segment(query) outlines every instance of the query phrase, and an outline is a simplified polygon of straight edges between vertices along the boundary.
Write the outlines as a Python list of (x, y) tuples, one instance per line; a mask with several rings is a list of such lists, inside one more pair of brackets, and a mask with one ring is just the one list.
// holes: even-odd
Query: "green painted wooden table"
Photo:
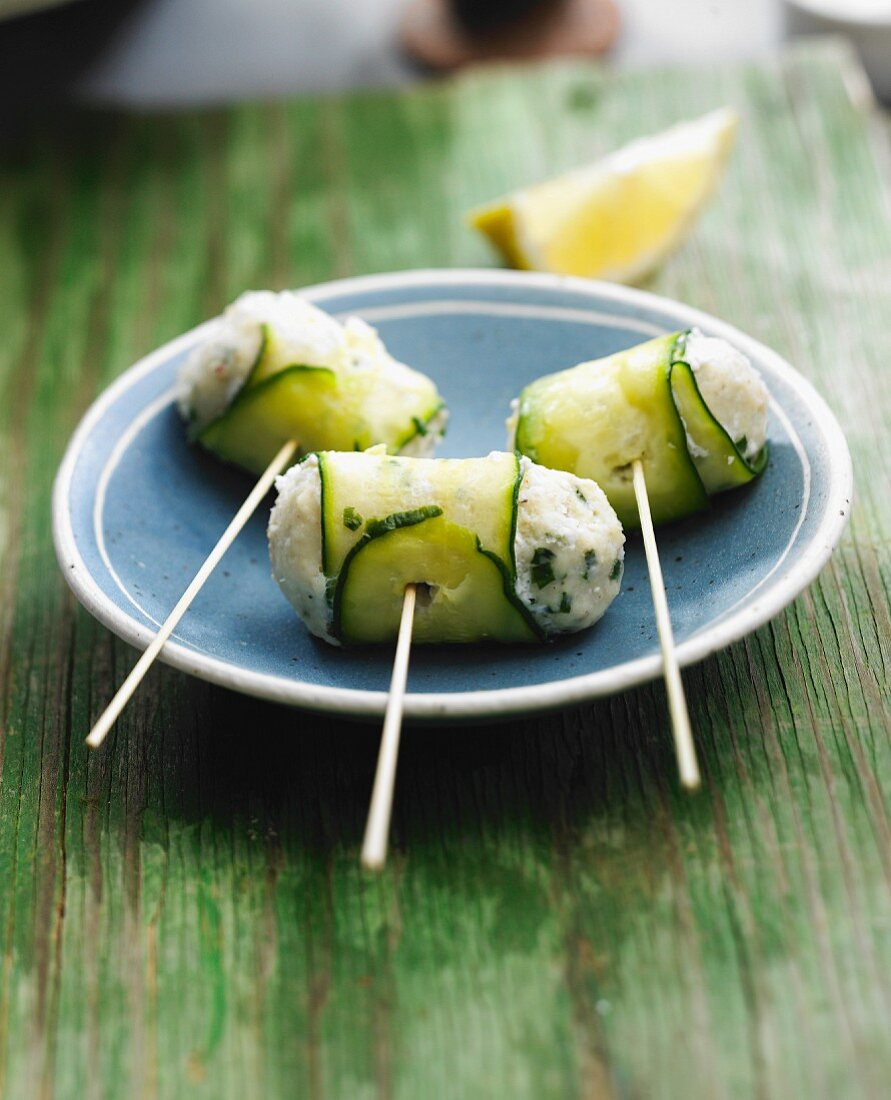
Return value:
[[(11, 1097), (835, 1097), (886, 1096), (891, 1082), (891, 863), (889, 710), (891, 538), (891, 247), (887, 147), (850, 57), (837, 46), (807, 47), (761, 68), (609, 74), (586, 64), (488, 73), (417, 90), (164, 117), (89, 115), (50, 119), (0, 166), (0, 716), (3, 736), (0, 818), (0, 1091)], [(256, 703), (157, 667), (102, 752), (89, 756), (81, 740), (134, 656), (75, 605), (56, 567), (50, 540), (50, 486), (66, 440), (91, 398), (136, 357), (218, 310), (244, 287), (296, 285), (360, 271), (491, 262), (460, 221), (467, 205), (727, 100), (746, 118), (726, 185), (684, 249), (653, 283), (655, 289), (716, 313), (771, 344), (811, 377), (842, 419), (854, 453), (859, 492), (848, 535), (819, 581), (772, 624), (685, 675), (706, 778), (696, 798), (678, 792), (661, 685), (647, 687), (574, 712), (501, 727), (409, 731), (402, 754), (392, 860), (382, 878), (363, 877), (357, 860), (378, 732)]]

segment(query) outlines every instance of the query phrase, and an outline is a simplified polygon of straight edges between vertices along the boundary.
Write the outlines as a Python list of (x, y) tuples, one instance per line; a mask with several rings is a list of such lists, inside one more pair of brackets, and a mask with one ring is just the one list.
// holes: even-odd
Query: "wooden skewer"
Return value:
[(392, 674), (372, 795), (361, 855), (361, 863), (367, 870), (381, 870), (386, 860), (405, 693), (409, 662), (416, 597), (416, 585), (408, 584), (405, 591)]
[(687, 704), (678, 662), (664, 583), (656, 543), (643, 466), (637, 458), (633, 463), (633, 483), (640, 519), (660, 645), (677, 761), (682, 785), (690, 791), (700, 787), (701, 780)]
[(92, 748), (99, 747), (175, 628), (223, 556), (267, 494), (276, 476), (288, 465), (298, 449), (299, 444), (292, 440), (282, 446), (254, 487), (151, 642), (89, 733), (85, 743)]

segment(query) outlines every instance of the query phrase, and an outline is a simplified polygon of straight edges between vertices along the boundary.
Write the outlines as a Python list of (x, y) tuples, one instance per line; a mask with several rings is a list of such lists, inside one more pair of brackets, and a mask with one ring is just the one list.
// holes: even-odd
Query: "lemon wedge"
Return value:
[(693, 121), (682, 123), (651, 137), (640, 139), (591, 164), (470, 211), (469, 223), (488, 237), (510, 265), (519, 268), (598, 278), (625, 283), (635, 282), (651, 272), (683, 238), (701, 208), (716, 187), (733, 145), (738, 119), (732, 108), (722, 108)]

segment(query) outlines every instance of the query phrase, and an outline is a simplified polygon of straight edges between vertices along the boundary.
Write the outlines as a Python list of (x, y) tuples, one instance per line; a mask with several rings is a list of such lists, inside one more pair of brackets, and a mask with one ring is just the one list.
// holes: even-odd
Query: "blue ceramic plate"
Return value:
[[(451, 426), (441, 456), (472, 456), (503, 448), (509, 400), (534, 377), (610, 353), (667, 331), (693, 326), (736, 343), (761, 371), (771, 391), (769, 467), (752, 486), (720, 497), (709, 513), (659, 531), (659, 541), (681, 664), (690, 664), (743, 636), (778, 612), (813, 580), (841, 535), (850, 507), (852, 472), (846, 443), (834, 417), (810, 385), (780, 357), (722, 322), (679, 304), (636, 291), (587, 281), (491, 271), (436, 271), (350, 279), (308, 289), (305, 296), (336, 315), (359, 314), (376, 326), (393, 354), (435, 378), (451, 409)], [(250, 488), (249, 479), (188, 445), (171, 396), (177, 369), (204, 331), (204, 325), (157, 350), (125, 373), (90, 409), (71, 441), (54, 488), (54, 529), (58, 560), (77, 597), (102, 622), (130, 644), (144, 649)], [(245, 529), (162, 652), (167, 663), (223, 686), (300, 707), (374, 717), (383, 714), (392, 656), (390, 648), (334, 649), (308, 635), (270, 577), (265, 536), (266, 508)], [(623, 591), (595, 628), (544, 647), (417, 647), (412, 658), (406, 714), (423, 719), (489, 718), (573, 704), (659, 676), (658, 644), (640, 537), (628, 541)]]

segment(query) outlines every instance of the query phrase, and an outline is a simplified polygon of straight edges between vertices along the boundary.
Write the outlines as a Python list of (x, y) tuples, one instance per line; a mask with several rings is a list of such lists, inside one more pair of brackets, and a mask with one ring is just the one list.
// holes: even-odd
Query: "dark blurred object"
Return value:
[(476, 62), (526, 59), (565, 55), (598, 55), (607, 51), (617, 38), (620, 22), (615, 0), (451, 0), (415, 0), (406, 13), (402, 29), (402, 45), (408, 55), (425, 66), (438, 70), (454, 69)]
[(5, 140), (16, 133), (34, 110), (47, 103), (65, 99), (75, 81), (109, 43), (125, 18), (142, 0), (75, 0), (71, 3), (54, 5), (38, 12), (14, 15), (0, 21), (0, 139)]
[(455, 20), (464, 31), (471, 34), (495, 30), (529, 16), (535, 9), (551, 8), (558, 6), (548, 0), (487, 0), (453, 0), (450, 5)]

